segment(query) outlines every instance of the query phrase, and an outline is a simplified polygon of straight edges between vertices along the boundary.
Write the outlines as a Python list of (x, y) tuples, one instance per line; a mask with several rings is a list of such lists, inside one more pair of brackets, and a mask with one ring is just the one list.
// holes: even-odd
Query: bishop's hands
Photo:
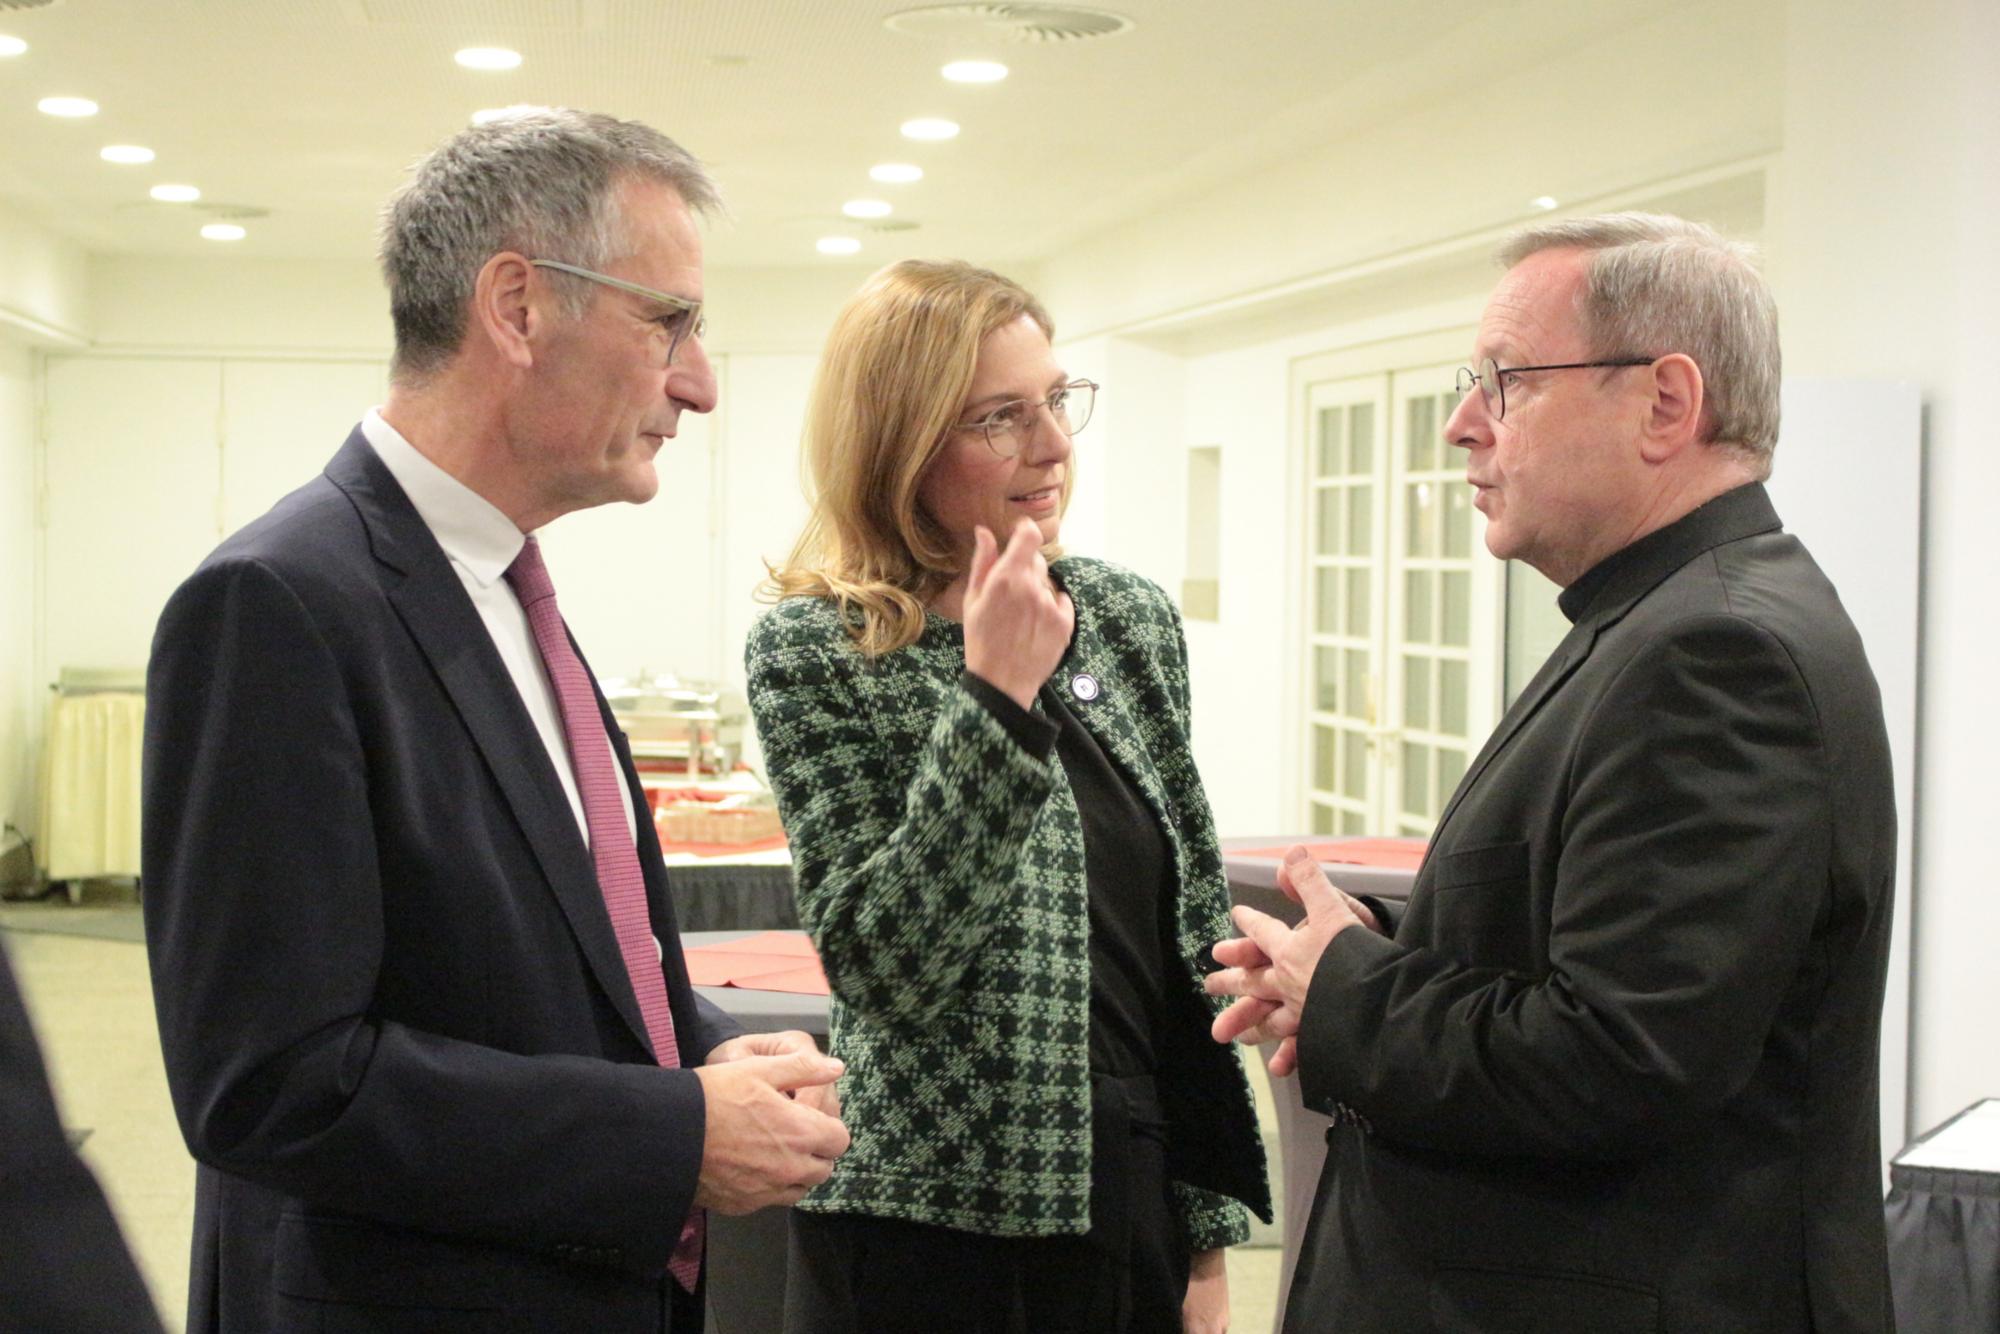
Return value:
[(1074, 607), (1068, 595), (1053, 586), (1041, 549), (1042, 536), (1033, 521), (1023, 517), (1009, 537), (1004, 550), (998, 549), (993, 532), (978, 526), (964, 603), (965, 660), (967, 669), (1027, 709), (1066, 653), (1074, 626)]
[(1380, 928), (1368, 906), (1335, 888), (1302, 845), (1289, 849), (1277, 873), (1277, 886), (1306, 909), (1306, 917), (1293, 928), (1268, 915), (1240, 905), (1232, 910), (1232, 919), (1245, 936), (1215, 944), (1212, 954), (1223, 967), (1205, 979), (1207, 993), (1238, 998), (1213, 1021), (1212, 1036), (1219, 1042), (1239, 1041), (1250, 1046), (1275, 1041), (1280, 1045), (1266, 1066), (1273, 1077), (1293, 1074), (1297, 1065), (1296, 1036), (1306, 995), (1322, 954), (1338, 932), (1357, 926), (1380, 932)]

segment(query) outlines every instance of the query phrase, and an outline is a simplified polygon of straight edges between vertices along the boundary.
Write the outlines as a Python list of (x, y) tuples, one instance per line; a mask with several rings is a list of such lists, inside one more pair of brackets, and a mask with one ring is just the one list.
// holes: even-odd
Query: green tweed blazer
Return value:
[[(933, 614), (918, 642), (870, 661), (857, 650), (831, 601), (797, 597), (778, 604), (754, 625), (746, 650), (750, 702), (793, 855), (797, 906), (832, 983), (831, 1048), (848, 1065), (841, 1092), (852, 1148), (799, 1208), (905, 1219), (991, 1235), (1080, 1235), (1090, 1227), (1089, 926), (1080, 818), (1058, 757), (1033, 758), (963, 685), (963, 627)], [(1156, 585), (1106, 562), (1069, 557), (1051, 568), (1076, 605), (1077, 632), (1054, 681), (1094, 676), (1100, 693), (1072, 705), (1102, 748), (1136, 784), (1164, 828), (1179, 873), (1178, 978), (1189, 1029), (1159, 1073), (1162, 1100), (1177, 1135), (1205, 1143), (1169, 1149), (1169, 1171), (1188, 1248), (1199, 1251), (1246, 1238), (1245, 1204), (1268, 1220), (1271, 1210), (1262, 1149), (1241, 1060), (1199, 1031), (1220, 1005), (1201, 993), (1197, 954), (1229, 932), (1226, 885), (1211, 813), (1191, 755), (1185, 639), (1177, 609)]]

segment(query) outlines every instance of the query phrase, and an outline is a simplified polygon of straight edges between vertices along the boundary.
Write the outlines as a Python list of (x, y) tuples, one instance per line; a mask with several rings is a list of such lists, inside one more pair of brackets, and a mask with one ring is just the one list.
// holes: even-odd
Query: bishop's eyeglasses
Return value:
[(1628, 355), (1610, 359), (1570, 363), (1507, 367), (1499, 367), (1493, 358), (1481, 359), (1477, 369), (1461, 366), (1457, 372), (1457, 393), (1462, 400), (1476, 386), (1481, 391), (1487, 411), (1496, 420), (1504, 420), (1506, 408), (1504, 377), (1531, 372), (1594, 368), (1626, 368), (1652, 364), (1658, 358)]

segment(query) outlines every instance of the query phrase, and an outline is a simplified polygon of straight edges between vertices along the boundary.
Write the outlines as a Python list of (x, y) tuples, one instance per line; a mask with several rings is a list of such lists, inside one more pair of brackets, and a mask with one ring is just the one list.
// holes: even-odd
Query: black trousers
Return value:
[(1150, 1077), (1095, 1076), (1093, 1080), (1093, 1141), (1090, 1231), (1082, 1236), (1035, 1238), (989, 1236), (946, 1227), (861, 1215), (791, 1211), (786, 1334), (937, 1334), (1178, 1334), (1191, 1259), (1173, 1207), (1165, 1170), (1166, 1125)]

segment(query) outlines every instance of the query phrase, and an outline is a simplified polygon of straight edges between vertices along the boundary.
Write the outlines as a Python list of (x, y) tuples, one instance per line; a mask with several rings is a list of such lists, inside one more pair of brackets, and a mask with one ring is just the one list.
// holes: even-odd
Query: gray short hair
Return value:
[[(561, 108), (524, 109), (459, 132), (419, 161), (383, 210), (379, 260), (390, 291), (395, 340), (393, 372), (398, 378), (421, 377), (446, 363), (460, 346), (477, 273), (491, 256), (507, 249), (599, 270), (630, 253), (629, 232), (618, 206), (617, 191), (629, 179), (651, 180), (673, 188), (690, 209), (706, 215), (719, 209), (719, 192), (699, 161), (673, 141), (644, 124)], [(592, 298), (592, 284), (566, 277), (565, 313), (580, 317)]]
[(1579, 305), (1582, 332), (1594, 356), (1686, 354), (1701, 370), (1705, 400), (1703, 439), (1733, 452), (1767, 476), (1779, 430), (1781, 361), (1775, 301), (1755, 263), (1755, 248), (1727, 240), (1709, 226), (1667, 215), (1632, 212), (1547, 222), (1518, 232), (1501, 250), (1499, 259), (1510, 268), (1534, 253), (1554, 248), (1594, 251)]

